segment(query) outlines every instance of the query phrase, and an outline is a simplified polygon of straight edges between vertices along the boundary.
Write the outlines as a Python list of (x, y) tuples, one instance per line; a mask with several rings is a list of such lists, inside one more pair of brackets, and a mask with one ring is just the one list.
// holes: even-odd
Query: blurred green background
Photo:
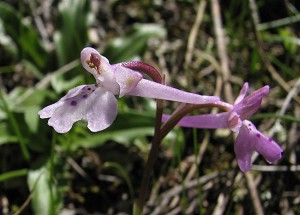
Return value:
[[(77, 122), (67, 134), (58, 134), (43, 120), (39, 119), (37, 112), (43, 107), (57, 101), (70, 89), (81, 84), (90, 84), (95, 81), (82, 67), (79, 59), (80, 51), (86, 46), (93, 46), (113, 63), (135, 60), (143, 61), (153, 66), (166, 77), (166, 83), (177, 88), (208, 95), (216, 94), (226, 101), (236, 97), (243, 83), (248, 80), (252, 91), (267, 84), (271, 87), (270, 95), (265, 99), (259, 112), (251, 119), (263, 132), (273, 137), (285, 150), (282, 160), (276, 165), (269, 165), (259, 156), (250, 174), (242, 174), (237, 166), (233, 150), (234, 136), (227, 130), (199, 130), (175, 128), (163, 142), (151, 183), (150, 197), (147, 203), (146, 214), (252, 214), (262, 212), (266, 214), (300, 214), (299, 138), (300, 106), (299, 90), (300, 3), (296, 0), (202, 1), (186, 0), (123, 1), (117, 0), (24, 0), (5, 0), (0, 3), (0, 214), (35, 214), (39, 215), (68, 214), (131, 214), (133, 199), (137, 196), (145, 159), (149, 150), (153, 130), (155, 111), (155, 101), (150, 99), (126, 97), (119, 99), (119, 115), (110, 128), (98, 133), (92, 133), (86, 127), (86, 122)], [(227, 49), (223, 52), (219, 50), (220, 38), (215, 32), (215, 24), (218, 19), (222, 19), (223, 43)], [(167, 103), (165, 112), (171, 113), (178, 104)]]

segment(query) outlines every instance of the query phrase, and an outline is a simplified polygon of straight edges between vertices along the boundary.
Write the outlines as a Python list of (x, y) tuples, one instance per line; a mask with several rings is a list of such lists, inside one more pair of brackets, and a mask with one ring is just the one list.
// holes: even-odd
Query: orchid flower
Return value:
[[(227, 112), (225, 112), (214, 114), (207, 114), (191, 116), (187, 116), (181, 119), (178, 123), (178, 125), (183, 127), (206, 128), (229, 128), (233, 131), (238, 133), (235, 142), (234, 149), (240, 169), (245, 172), (251, 169), (252, 165), (251, 158), (254, 151), (255, 151), (262, 155), (268, 163), (272, 163), (280, 159), (283, 151), (279, 145), (273, 140), (259, 131), (254, 125), (254, 124), (247, 119), (255, 113), (258, 109), (264, 96), (268, 94), (269, 90), (269, 86), (263, 87), (249, 95), (246, 96), (248, 89), (248, 83), (245, 83), (239, 95), (235, 101), (234, 105), (230, 105), (226, 103)], [(163, 116), (163, 121), (166, 121), (172, 116), (166, 115)], [(216, 102), (223, 106), (222, 102)]]
[(203, 96), (183, 91), (161, 84), (148, 80), (143, 78), (142, 74), (127, 67), (122, 63), (111, 65), (107, 58), (99, 54), (94, 48), (86, 47), (81, 51), (81, 61), (84, 68), (93, 75), (96, 80), (95, 84), (85, 85), (78, 86), (68, 91), (68, 93), (57, 102), (44, 108), (39, 111), (40, 118), (50, 118), (47, 124), (51, 126), (59, 133), (64, 133), (69, 131), (74, 123), (82, 119), (87, 120), (89, 129), (94, 132), (100, 131), (110, 126), (115, 119), (118, 111), (118, 103), (115, 95), (123, 96), (128, 95), (188, 103), (203, 104), (213, 103), (219, 101), (219, 97), (213, 96)]

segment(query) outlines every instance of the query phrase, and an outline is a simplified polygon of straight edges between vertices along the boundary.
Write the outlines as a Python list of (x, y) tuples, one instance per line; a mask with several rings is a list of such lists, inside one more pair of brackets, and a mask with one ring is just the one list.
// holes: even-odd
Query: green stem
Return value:
[(49, 164), (49, 179), (48, 184), (50, 193), (49, 204), (50, 204), (49, 215), (53, 215), (55, 214), (55, 210), (54, 205), (55, 207), (54, 198), (53, 188), (54, 174), (54, 163), (55, 147), (56, 137), (56, 133), (53, 131), (52, 139), (51, 144), (51, 148)]
[(26, 146), (26, 142), (22, 135), (21, 131), (16, 120), (7, 103), (3, 95), (3, 93), (1, 89), (0, 91), (0, 99), (1, 99), (3, 103), (3, 107), (5, 111), (7, 114), (9, 121), (10, 121), (14, 131), (17, 136), (19, 140), (20, 147), (24, 158), (25, 158), (26, 161), (29, 161), (30, 159), (30, 154)]
[(9, 180), (13, 178), (19, 177), (26, 176), (28, 172), (28, 169), (18, 169), (20, 170), (15, 170), (11, 171), (1, 174), (0, 175), (0, 182), (1, 182)]

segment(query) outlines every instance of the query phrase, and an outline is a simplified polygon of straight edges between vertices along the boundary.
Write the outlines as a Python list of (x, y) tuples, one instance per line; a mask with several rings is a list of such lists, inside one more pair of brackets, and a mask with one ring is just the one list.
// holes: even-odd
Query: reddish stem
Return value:
[[(144, 169), (143, 176), (140, 187), (138, 201), (137, 199), (138, 213), (142, 214), (145, 203), (147, 198), (149, 182), (150, 182), (151, 175), (153, 171), (153, 167), (158, 155), (160, 144), (162, 139), (160, 134), (161, 130), (161, 122), (163, 111), (163, 100), (156, 100), (157, 104), (154, 135), (152, 142), (152, 144)], [(150, 77), (153, 81), (163, 85), (163, 79), (160, 73), (153, 67), (147, 64), (142, 62), (133, 61), (129, 62), (122, 63), (123, 66), (130, 69), (144, 73)]]

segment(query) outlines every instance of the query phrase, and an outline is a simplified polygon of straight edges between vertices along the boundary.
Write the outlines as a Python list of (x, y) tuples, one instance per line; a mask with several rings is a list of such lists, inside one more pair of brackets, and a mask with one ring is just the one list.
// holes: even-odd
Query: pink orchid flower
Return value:
[(82, 119), (87, 120), (89, 129), (94, 132), (100, 131), (110, 126), (115, 119), (118, 111), (118, 103), (115, 95), (123, 96), (128, 95), (188, 103), (203, 104), (211, 103), (219, 101), (219, 97), (213, 96), (204, 96), (182, 91), (168, 86), (144, 79), (142, 74), (127, 67), (122, 63), (111, 65), (106, 57), (99, 55), (99, 52), (92, 48), (86, 46), (81, 53), (81, 61), (84, 68), (94, 76), (96, 80), (96, 84), (78, 86), (68, 91), (68, 93), (57, 102), (44, 108), (39, 111), (40, 118), (50, 118), (47, 124), (51, 126), (59, 133), (64, 133), (69, 131), (74, 123)]
[[(247, 119), (255, 113), (258, 109), (264, 96), (268, 94), (269, 90), (269, 86), (265, 86), (245, 97), (248, 90), (248, 83), (245, 83), (241, 91), (234, 104), (234, 105), (225, 104), (229, 111), (216, 114), (207, 114), (191, 116), (187, 116), (181, 119), (178, 123), (178, 125), (183, 127), (206, 128), (230, 128), (233, 132), (239, 132), (235, 141), (234, 149), (240, 169), (245, 172), (251, 169), (252, 165), (251, 158), (254, 151), (255, 151), (262, 155), (268, 163), (272, 163), (278, 161), (281, 157), (283, 151), (277, 143), (267, 136), (261, 133), (254, 125), (254, 124)], [(166, 121), (171, 117), (168, 115), (163, 115), (163, 121)]]

